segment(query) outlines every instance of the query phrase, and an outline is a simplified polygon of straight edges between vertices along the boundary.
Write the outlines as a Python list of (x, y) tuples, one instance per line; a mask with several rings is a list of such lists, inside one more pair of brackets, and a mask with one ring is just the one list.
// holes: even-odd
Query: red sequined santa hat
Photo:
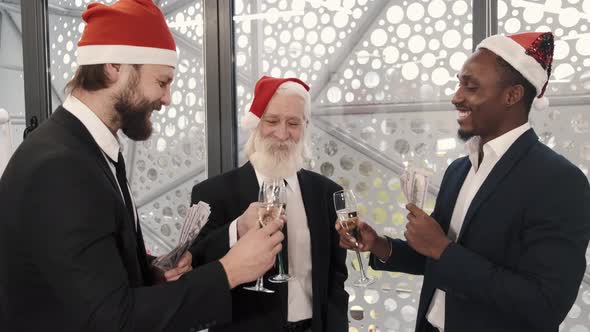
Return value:
[(86, 11), (81, 15), (86, 24), (81, 38), (78, 43), (77, 56), (77, 64), (85, 65), (113, 63), (120, 64), (157, 64), (175, 67), (177, 62), (176, 45), (161, 10), (154, 4), (153, 0), (120, 0), (110, 6), (99, 3), (93, 3), (89, 4)]
[[(255, 85), (254, 98), (252, 104), (249, 110), (243, 118), (241, 124), (244, 129), (253, 129), (257, 127), (261, 118), (265, 111), (269, 102), (279, 87), (286, 82), (294, 82), (300, 84), (306, 91), (310, 90), (309, 86), (302, 81), (296, 78), (276, 78), (268, 76), (262, 76)], [(304, 115), (309, 119), (309, 113)], [(306, 108), (306, 112), (310, 111)]]
[(500, 35), (493, 35), (483, 40), (476, 48), (484, 48), (489, 50), (501, 57), (514, 68), (522, 74), (536, 89), (537, 93), (537, 97), (533, 104), (538, 109), (542, 109), (548, 107), (548, 100), (544, 95), (551, 72), (554, 47), (554, 38), (552, 32), (528, 32), (508, 36)]

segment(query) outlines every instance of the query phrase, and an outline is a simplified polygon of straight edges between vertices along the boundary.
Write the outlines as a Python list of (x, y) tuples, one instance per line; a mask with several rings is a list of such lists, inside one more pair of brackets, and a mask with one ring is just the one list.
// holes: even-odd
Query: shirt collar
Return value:
[(63, 103), (63, 107), (80, 121), (84, 125), (100, 148), (111, 160), (118, 162), (118, 154), (120, 151), (120, 144), (117, 137), (112, 134), (110, 130), (90, 108), (81, 101), (72, 95), (68, 95)]
[[(287, 183), (287, 188), (293, 191), (300, 187), (299, 186), (297, 174), (292, 174), (294, 175), (289, 176), (284, 179)], [(259, 187), (266, 179), (267, 181), (268, 177), (264, 176), (253, 167), (256, 175), (257, 180)]]
[[(490, 156), (497, 160), (499, 160), (506, 152), (510, 147), (520, 136), (531, 128), (530, 124), (527, 121), (525, 124), (513, 129), (498, 137), (484, 144), (483, 148), (484, 156)], [(466, 141), (465, 146), (466, 150), (470, 160), (476, 171), (479, 166), (479, 144), (481, 139), (478, 135)]]

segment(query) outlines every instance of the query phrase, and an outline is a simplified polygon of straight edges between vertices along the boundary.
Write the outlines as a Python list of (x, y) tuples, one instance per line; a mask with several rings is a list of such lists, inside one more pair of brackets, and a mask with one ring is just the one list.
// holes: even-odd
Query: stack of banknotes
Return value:
[(201, 201), (196, 204), (193, 204), (188, 210), (181, 230), (177, 247), (168, 253), (155, 259), (152, 264), (162, 270), (166, 271), (176, 267), (183, 255), (184, 255), (194, 242), (201, 230), (207, 222), (210, 214), (210, 206), (206, 203)]
[(408, 202), (412, 203), (421, 209), (423, 209), (426, 198), (428, 186), (428, 178), (429, 172), (423, 169), (412, 167), (408, 167), (403, 173), (400, 177), (401, 188)]

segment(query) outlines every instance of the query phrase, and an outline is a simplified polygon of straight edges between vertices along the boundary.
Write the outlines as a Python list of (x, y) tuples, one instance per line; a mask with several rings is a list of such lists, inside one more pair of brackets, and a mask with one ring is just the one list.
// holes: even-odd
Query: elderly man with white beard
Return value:
[[(197, 266), (219, 258), (224, 255), (237, 240), (250, 229), (259, 225), (239, 216), (258, 213), (254, 203), (258, 201), (259, 184), (268, 179), (284, 179), (287, 193), (286, 230), (283, 256), (289, 274), (295, 278), (285, 283), (265, 283), (265, 287), (271, 289), (274, 293), (255, 292), (239, 288), (232, 290), (232, 308), (227, 310), (232, 316), (232, 323), (213, 327), (212, 332), (248, 331), (267, 332), (285, 331), (342, 332), (348, 331), (347, 305), (348, 295), (344, 288), (347, 272), (345, 264), (346, 252), (339, 247), (339, 238), (334, 226), (336, 217), (331, 194), (342, 189), (339, 185), (319, 174), (303, 169), (305, 162), (311, 155), (309, 144), (310, 100), (309, 87), (297, 78), (276, 78), (264, 76), (256, 84), (252, 106), (241, 124), (251, 132), (244, 150), (249, 161), (239, 168), (197, 184), (193, 189), (191, 199), (193, 204), (203, 200), (212, 206), (210, 218), (193, 247), (193, 264)], [(263, 276), (265, 281), (278, 272), (276, 267)]]

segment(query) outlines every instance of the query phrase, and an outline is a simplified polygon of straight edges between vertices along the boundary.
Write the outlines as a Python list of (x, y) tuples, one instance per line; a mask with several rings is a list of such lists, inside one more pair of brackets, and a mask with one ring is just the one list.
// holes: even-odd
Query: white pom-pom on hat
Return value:
[(533, 107), (537, 110), (544, 110), (548, 108), (549, 106), (549, 100), (547, 97), (543, 96), (539, 98), (535, 98), (533, 102)]
[(255, 115), (254, 113), (250, 112), (246, 112), (246, 114), (242, 117), (241, 122), (241, 127), (245, 129), (253, 129), (257, 127), (260, 121), (260, 118)]
[(0, 107), (0, 125), (3, 124), (8, 123), (10, 119), (10, 116), (8, 112), (4, 109), (1, 109)]

